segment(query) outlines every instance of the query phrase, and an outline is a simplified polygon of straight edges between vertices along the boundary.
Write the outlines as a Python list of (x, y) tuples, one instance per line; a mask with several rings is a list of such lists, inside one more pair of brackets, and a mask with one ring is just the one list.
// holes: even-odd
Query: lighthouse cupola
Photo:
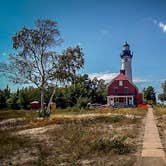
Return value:
[(131, 83), (132, 81), (132, 62), (133, 52), (132, 54), (130, 50), (130, 46), (126, 41), (123, 46), (121, 54), (120, 53), (121, 59), (121, 70), (125, 70), (125, 74), (128, 78), (130, 81)]

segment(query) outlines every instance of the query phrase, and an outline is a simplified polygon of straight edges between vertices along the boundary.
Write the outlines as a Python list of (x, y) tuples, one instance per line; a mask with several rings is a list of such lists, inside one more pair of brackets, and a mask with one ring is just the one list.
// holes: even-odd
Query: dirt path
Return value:
[(148, 108), (147, 119), (146, 118), (145, 130), (143, 144), (142, 157), (141, 166), (153, 165), (154, 166), (166, 166), (166, 162), (165, 155), (162, 144), (160, 139), (158, 130), (154, 119), (153, 110), (152, 108)]
[[(98, 113), (100, 114), (91, 113), (93, 114), (89, 114), (73, 115), (53, 115), (49, 118), (52, 119), (60, 118), (64, 119), (63, 118), (75, 120), (73, 119), (87, 119), (87, 118), (91, 119), (104, 116), (105, 117), (123, 116), (131, 119), (137, 118), (136, 117), (140, 118), (140, 116), (126, 114), (126, 115), (121, 114), (117, 114), (113, 113), (115, 114), (110, 113), (104, 114)], [(47, 125), (42, 127), (38, 127), (30, 129), (26, 129), (18, 131), (17, 134), (22, 135), (29, 134), (27, 135), (39, 134), (43, 133), (49, 130), (52, 130), (56, 128), (62, 127), (62, 125), (58, 124), (50, 124), (52, 125)]]

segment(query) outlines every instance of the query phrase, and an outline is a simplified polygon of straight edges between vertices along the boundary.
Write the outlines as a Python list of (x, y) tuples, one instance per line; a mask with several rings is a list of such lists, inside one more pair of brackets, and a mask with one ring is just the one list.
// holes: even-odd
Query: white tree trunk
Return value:
[(45, 89), (41, 88), (41, 112), (45, 111), (44, 110), (44, 90)]
[(50, 112), (50, 106), (53, 98), (55, 94), (56, 88), (57, 87), (55, 87), (49, 101), (47, 108), (47, 112)]

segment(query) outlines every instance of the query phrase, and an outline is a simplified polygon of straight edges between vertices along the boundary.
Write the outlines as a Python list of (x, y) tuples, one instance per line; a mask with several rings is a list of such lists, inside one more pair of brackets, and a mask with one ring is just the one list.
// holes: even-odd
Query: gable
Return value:
[(130, 86), (134, 87), (138, 92), (138, 89), (134, 83), (130, 82), (128, 78), (122, 73), (121, 73), (113, 79), (108, 85), (107, 87), (111, 86), (113, 83), (119, 81), (117, 82), (121, 81), (128, 82), (128, 84), (131, 84), (128, 86), (132, 87)]

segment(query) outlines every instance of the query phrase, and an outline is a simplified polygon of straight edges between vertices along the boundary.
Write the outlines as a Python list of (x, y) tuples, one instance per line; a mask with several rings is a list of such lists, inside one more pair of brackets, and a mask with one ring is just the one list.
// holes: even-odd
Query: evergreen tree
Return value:
[(163, 92), (162, 93), (158, 95), (159, 100), (163, 102), (166, 101), (166, 82), (165, 80), (162, 84), (162, 90)]
[(156, 93), (154, 87), (150, 86), (149, 85), (146, 89), (145, 87), (143, 91), (144, 95), (145, 100), (146, 98), (147, 103), (152, 104), (156, 104)]

